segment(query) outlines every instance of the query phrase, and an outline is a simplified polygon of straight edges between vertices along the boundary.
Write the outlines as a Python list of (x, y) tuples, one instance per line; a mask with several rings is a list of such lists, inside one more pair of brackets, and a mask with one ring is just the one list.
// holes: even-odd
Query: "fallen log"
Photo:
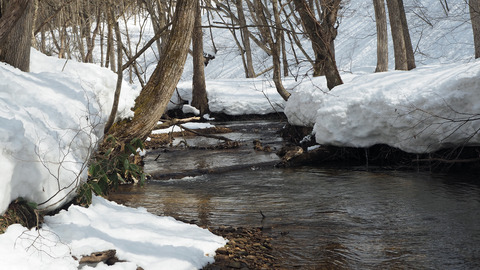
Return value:
[(178, 125), (187, 123), (193, 121), (197, 121), (201, 119), (200, 117), (191, 117), (189, 118), (185, 118), (181, 119), (175, 118), (168, 120), (166, 120), (161, 124), (156, 125), (154, 129), (164, 129), (174, 125)]

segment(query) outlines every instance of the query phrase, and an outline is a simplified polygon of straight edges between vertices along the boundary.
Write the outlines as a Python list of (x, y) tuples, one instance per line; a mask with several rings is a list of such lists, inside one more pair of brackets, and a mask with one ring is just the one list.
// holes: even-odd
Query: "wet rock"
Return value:
[(237, 261), (232, 261), (234, 262), (230, 262), (228, 265), (228, 267), (236, 269), (238, 269), (242, 268), (242, 264), (241, 263)]
[(287, 162), (295, 157), (302, 155), (304, 152), (303, 148), (302, 148), (299, 146), (285, 146), (287, 147), (283, 147), (277, 154), (280, 158), (281, 157), (283, 162)]
[(229, 254), (229, 252), (226, 247), (222, 247), (216, 250), (217, 255), (218, 254), (227, 255)]
[(253, 147), (255, 151), (271, 152), (272, 150), (270, 146), (268, 145), (264, 145), (259, 141), (261, 140), (255, 139), (253, 142), (254, 147)]

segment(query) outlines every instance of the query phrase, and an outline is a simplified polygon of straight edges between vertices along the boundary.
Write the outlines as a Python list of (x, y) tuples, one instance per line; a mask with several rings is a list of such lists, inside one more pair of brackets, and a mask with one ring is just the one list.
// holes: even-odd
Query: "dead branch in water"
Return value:
[(205, 137), (217, 139), (227, 141), (232, 141), (232, 140), (223, 136), (217, 135), (207, 134), (203, 134), (194, 130), (187, 128), (182, 125), (178, 125), (183, 129), (184, 129), (189, 132), (196, 134), (196, 135)]
[(167, 128), (171, 126), (176, 125), (187, 123), (193, 121), (197, 121), (201, 119), (200, 117), (192, 117), (188, 118), (185, 118), (181, 119), (175, 118), (168, 120), (166, 120), (161, 124), (156, 125), (154, 129), (162, 129)]

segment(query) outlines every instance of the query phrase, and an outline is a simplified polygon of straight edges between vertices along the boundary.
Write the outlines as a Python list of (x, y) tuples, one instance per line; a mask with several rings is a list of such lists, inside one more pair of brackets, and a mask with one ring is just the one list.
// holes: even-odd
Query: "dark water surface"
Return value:
[[(307, 167), (280, 169), (263, 169), (251, 167), (243, 170), (185, 178), (177, 180), (152, 180), (143, 188), (132, 186), (123, 187), (110, 198), (130, 206), (146, 208), (154, 214), (172, 216), (183, 220), (194, 221), (201, 225), (263, 226), (272, 240), (277, 257), (286, 268), (303, 269), (480, 269), (480, 181), (471, 175), (434, 175), (427, 173), (383, 171), (369, 172), (350, 169)], [(174, 165), (173, 171), (181, 167), (182, 155), (177, 153), (177, 159), (169, 160), (167, 155), (161, 165), (148, 160), (150, 167)], [(203, 151), (191, 152), (185, 160), (191, 162), (196, 159), (202, 166), (210, 166), (201, 162)], [(218, 159), (228, 161), (228, 155), (235, 154), (228, 150)]]
[[(433, 176), (423, 173), (369, 172), (302, 167), (293, 169), (257, 170), (242, 171), (216, 175), (203, 176), (180, 180), (152, 181), (145, 188), (131, 187), (116, 194), (116, 200), (131, 206), (141, 206), (156, 214), (173, 216), (185, 220), (193, 220), (203, 225), (264, 226), (274, 239), (273, 244), (277, 247), (278, 257), (283, 259), (286, 267), (306, 269), (313, 269), (328, 266), (342, 268), (351, 268), (464, 269), (480, 269), (480, 187), (467, 181), (444, 176)], [(263, 220), (260, 211), (266, 216)]]

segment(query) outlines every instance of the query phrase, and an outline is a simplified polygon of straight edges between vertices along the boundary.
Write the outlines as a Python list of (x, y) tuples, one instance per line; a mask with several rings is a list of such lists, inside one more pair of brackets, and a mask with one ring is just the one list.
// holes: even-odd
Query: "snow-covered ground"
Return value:
[(287, 103), (285, 111), (290, 123), (295, 125), (312, 126), (317, 143), (340, 146), (361, 147), (368, 147), (378, 144), (386, 144), (411, 153), (426, 153), (435, 151), (441, 148), (462, 145), (480, 145), (480, 60), (470, 63), (419, 67), (412, 71), (400, 71), (370, 74), (354, 77), (344, 84), (327, 93), (315, 89), (303, 84), (298, 87)]
[(100, 197), (94, 197), (92, 205), (88, 208), (72, 206), (67, 211), (63, 210), (58, 214), (52, 217), (46, 217), (41, 230), (28, 230), (20, 225), (11, 225), (5, 234), (0, 235), (0, 269), (29, 270), (33, 269), (44, 270), (59, 269), (66, 270), (70, 269), (75, 270), (79, 268), (79, 262), (72, 257), (80, 258), (93, 252), (115, 249), (118, 259), (127, 261), (117, 263), (113, 266), (109, 266), (103, 263), (96, 265), (84, 265), (80, 269), (110, 269), (135, 270), (139, 266), (145, 269), (197, 269), (213, 261), (216, 249), (225, 245), (227, 240), (213, 234), (205, 229), (178, 221), (170, 217), (160, 217), (149, 213), (144, 209), (132, 209), (106, 200)]
[[(113, 93), (116, 83), (116, 75), (109, 70), (92, 64), (85, 64), (48, 57), (32, 49), (31, 72), (25, 73), (0, 62), (0, 169), (2, 173), (0, 180), (0, 213), (4, 212), (12, 200), (21, 197), (38, 204), (40, 208), (55, 208), (72, 198), (77, 186), (87, 178), (87, 162), (98, 141), (103, 135), (103, 128), (113, 102)], [(0, 269), (78, 269), (79, 263), (72, 258), (110, 249), (116, 249), (118, 258), (127, 262), (110, 267), (102, 263), (96, 266), (84, 266), (80, 269), (137, 269), (138, 265), (146, 269), (197, 269), (212, 261), (216, 249), (225, 245), (226, 240), (196, 226), (182, 223), (171, 218), (154, 216), (141, 209), (127, 208), (94, 196), (92, 207), (86, 208), (74, 206), (52, 217), (46, 217), (45, 222), (40, 230), (29, 230), (19, 225), (12, 225), (0, 238)], [(129, 117), (137, 92), (124, 83), (120, 104), (119, 117)], [(190, 124), (191, 129), (198, 127)]]
[[(324, 78), (311, 78), (308, 64), (302, 61), (298, 66), (290, 56), (292, 76), (284, 79), (285, 86), (293, 94), (287, 103), (277, 95), (269, 74), (255, 79), (244, 79), (243, 67), (238, 49), (227, 30), (213, 29), (217, 51), (216, 58), (206, 67), (207, 87), (210, 109), (214, 112), (221, 112), (233, 115), (254, 113), (263, 114), (284, 110), (292, 124), (312, 126), (317, 143), (362, 147), (383, 143), (414, 153), (432, 151), (455, 144), (479, 144), (480, 116), (480, 62), (473, 60), (473, 40), (467, 7), (463, 1), (451, 2), (448, 17), (437, 0), (405, 0), (418, 68), (411, 71), (393, 71), (377, 74), (373, 74), (376, 58), (376, 42), (373, 9), (369, 0), (347, 1), (343, 10), (336, 45), (336, 57), (345, 84), (328, 92)], [(109, 113), (116, 81), (115, 73), (92, 64), (84, 64), (47, 57), (33, 50), (31, 73), (24, 73), (5, 64), (0, 64), (0, 196), (0, 212), (4, 212), (11, 200), (20, 197), (38, 203), (40, 207), (58, 206), (71, 196), (79, 182), (86, 180), (86, 167), (89, 156), (102, 134), (104, 122)], [(141, 209), (126, 208), (94, 197), (94, 204), (88, 209), (73, 206), (68, 210), (46, 219), (45, 226), (40, 231), (30, 230), (13, 224), (4, 235), (0, 235), (0, 269), (77, 269), (78, 263), (70, 257), (101, 250), (115, 248), (120, 259), (129, 261), (112, 267), (100, 265), (95, 269), (135, 269), (137, 265), (149, 269), (187, 269), (198, 268), (211, 260), (215, 249), (225, 244), (225, 240), (195, 226), (183, 224), (168, 218), (152, 216)], [(120, 117), (128, 117), (139, 85), (130, 85), (123, 83)], [(191, 63), (188, 62), (178, 89), (182, 99), (191, 100)], [(254, 52), (256, 72), (269, 67), (271, 63), (267, 55), (257, 48)], [(154, 53), (149, 52), (145, 58), (147, 63), (155, 63)], [(205, 40), (207, 52), (211, 46), (208, 36)], [(390, 53), (390, 70), (393, 70), (393, 53)], [(301, 40), (307, 50), (309, 41)], [(174, 95), (173, 102), (178, 103)]]

